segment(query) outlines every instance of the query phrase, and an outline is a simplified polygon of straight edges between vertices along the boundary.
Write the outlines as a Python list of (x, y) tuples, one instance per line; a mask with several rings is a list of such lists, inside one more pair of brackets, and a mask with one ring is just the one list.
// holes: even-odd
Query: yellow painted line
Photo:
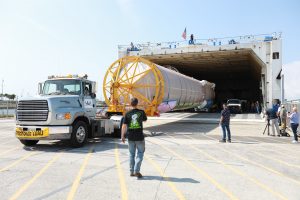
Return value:
[[(278, 137), (272, 136), (274, 137), (268, 136), (270, 137), (264, 137), (265, 140), (273, 141), (278, 142), (274, 144), (285, 145), (289, 144), (292, 145), (292, 139), (289, 143), (289, 141), (284, 139), (280, 137)], [(291, 153), (295, 153), (295, 151), (288, 149), (282, 147), (277, 145), (276, 147), (278, 147), (278, 148)], [(282, 140), (277, 140), (273, 138), (277, 138), (279, 139), (281, 138)], [(292, 138), (293, 138), (293, 136), (289, 137)], [(283, 139), (285, 141), (282, 141)]]
[[(275, 191), (255, 178), (248, 175), (242, 171), (237, 168), (233, 167), (230, 165), (229, 165), (223, 161), (218, 159), (204, 151), (199, 149), (192, 145), (189, 147), (197, 151), (208, 158), (213, 160), (219, 163), (226, 168), (234, 173), (246, 178), (247, 179), (254, 183), (258, 186), (276, 196), (280, 199), (287, 200), (288, 198), (278, 192)], [(194, 140), (195, 138), (189, 136), (183, 135), (187, 138), (193, 139)], [(171, 135), (170, 137), (172, 137)]]
[(121, 192), (122, 196), (122, 200), (128, 200), (128, 194), (125, 180), (124, 175), (121, 164), (119, 156), (118, 144), (116, 142), (115, 147), (115, 160), (118, 173), (120, 184)]
[(176, 195), (178, 199), (183, 200), (185, 200), (185, 198), (183, 194), (177, 189), (174, 183), (170, 182), (170, 178), (165, 176), (165, 174), (161, 168), (154, 160), (149, 157), (150, 156), (145, 155), (146, 160), (156, 169), (165, 181), (167, 181), (167, 182), (169, 186), (173, 191)]
[(0, 156), (4, 155), (19, 148), (20, 147), (14, 147), (14, 148), (7, 150), (1, 153), (0, 152)]
[(80, 169), (72, 185), (71, 190), (70, 190), (68, 195), (67, 200), (72, 200), (74, 197), (78, 187), (80, 183), (81, 178), (87, 165), (90, 158), (92, 152), (94, 148), (94, 146), (92, 146), (89, 150), (89, 151), (85, 157)]
[[(279, 139), (281, 137), (274, 136), (267, 136), (269, 137), (264, 137), (264, 139), (271, 141), (277, 142), (277, 144), (289, 144), (288, 141), (282, 141), (274, 139), (276, 137)], [(274, 137), (274, 138), (270, 138), (273, 137)]]
[[(295, 151), (291, 150), (287, 148), (282, 147), (281, 145), (288, 145), (286, 144), (294, 145), (291, 143), (286, 142), (284, 143), (276, 143), (278, 144), (280, 144), (273, 147), (283, 150), (281, 151), (283, 151), (293, 154), (295, 154)], [(279, 142), (278, 141), (272, 138), (265, 138), (267, 140), (276, 141)]]
[(225, 194), (231, 199), (237, 200), (238, 198), (234, 195), (227, 189), (224, 187), (218, 182), (213, 178), (210, 176), (203, 170), (184, 157), (180, 155), (172, 150), (164, 146), (152, 141), (155, 144), (161, 147), (183, 161), (197, 172), (201, 175), (203, 176), (215, 186), (221, 191)]
[[(287, 176), (280, 172), (276, 170), (259, 163), (258, 163), (254, 161), (252, 161), (244, 157), (237, 154), (224, 149), (224, 148), (217, 146), (217, 148), (231, 155), (232, 155), (237, 158), (245, 161), (252, 164), (253, 165), (257, 166), (266, 170), (277, 175), (285, 178), (299, 185), (300, 185), (300, 181), (294, 179)], [(214, 140), (217, 140), (209, 136), (203, 135), (204, 136), (210, 138)]]
[(7, 170), (15, 166), (26, 159), (34, 155), (35, 154), (37, 154), (37, 152), (32, 152), (22, 157), (9, 165), (1, 169), (0, 168), (0, 172), (2, 172)]
[[(281, 149), (282, 151), (277, 151), (277, 153), (282, 154), (282, 155), (297, 159), (297, 156), (292, 155), (285, 153), (281, 152), (284, 151), (286, 151), (290, 153), (295, 153), (295, 151), (290, 150), (278, 145), (274, 145), (274, 146), (267, 148), (269, 147), (264, 146), (263, 148), (267, 149), (268, 151), (271, 148), (275, 149), (276, 148)], [(246, 138), (255, 142), (264, 143), (269, 144), (267, 145), (272, 145), (274, 144), (270, 144), (263, 140), (253, 139), (255, 138), (250, 138), (249, 136), (245, 136)], [(277, 143), (275, 144), (285, 145), (290, 143)], [(214, 140), (215, 140), (214, 138), (206, 135), (204, 135), (205, 137), (210, 138)], [(270, 138), (267, 138), (263, 137), (263, 138), (268, 140)]]
[[(291, 143), (284, 139), (280, 137), (274, 136), (268, 136), (264, 137), (261, 138), (263, 138), (260, 142), (262, 143), (263, 142), (267, 143), (266, 140), (268, 141), (272, 141), (277, 142), (274, 144), (281, 144), (279, 145), (286, 144), (291, 144)], [(277, 148), (282, 149), (286, 151), (294, 153), (293, 151), (289, 151), (289, 149), (286, 149), (281, 147), (277, 145), (276, 146)], [(280, 139), (280, 138), (284, 140), (285, 141), (273, 139), (276, 138)], [(255, 140), (257, 139), (252, 139)], [(257, 141), (259, 141), (258, 139)]]
[(41, 169), (41, 170), (26, 183), (16, 192), (10, 197), (10, 200), (14, 200), (18, 198), (19, 198), (19, 196), (31, 186), (45, 171), (61, 156), (61, 153), (60, 153), (56, 155)]
[[(287, 153), (281, 152), (284, 151), (289, 151), (289, 150), (280, 146), (276, 145), (271, 147), (272, 148), (277, 148), (282, 150), (283, 151), (279, 151), (275, 152), (278, 154), (278, 153), (286, 157), (289, 157), (294, 159), (298, 159), (298, 157), (293, 155), (291, 155)], [(262, 141), (248, 137), (246, 135), (246, 139), (247, 138), (250, 140), (257, 142), (263, 143), (263, 141)], [(264, 146), (263, 148), (268, 150), (270, 149)], [(291, 151), (288, 153), (295, 153), (295, 151)]]
[(295, 168), (299, 168), (300, 170), (300, 166), (288, 163), (289, 162), (282, 161), (282, 160), (271, 157), (269, 157), (257, 152), (253, 152), (251, 153), (257, 154), (257, 155), (262, 157), (266, 159), (272, 160), (284, 165)]
[[(295, 151), (285, 148), (281, 146), (277, 146), (279, 145), (275, 146), (274, 147), (279, 149), (284, 152), (284, 151), (287, 152), (286, 154), (285, 152), (285, 155), (289, 153), (291, 154), (295, 154), (296, 150)], [(295, 158), (295, 156), (294, 155), (289, 155), (293, 157)], [(297, 158), (299, 155), (296, 155)], [(287, 144), (288, 143), (284, 144), (287, 145)], [(292, 143), (291, 145), (293, 145)]]

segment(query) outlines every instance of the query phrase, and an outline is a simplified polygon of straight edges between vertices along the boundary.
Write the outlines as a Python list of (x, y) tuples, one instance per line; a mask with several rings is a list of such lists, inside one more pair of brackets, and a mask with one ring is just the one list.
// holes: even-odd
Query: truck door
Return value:
[(92, 91), (92, 84), (88, 82), (83, 82), (83, 89), (84, 101), (83, 105), (86, 115), (91, 118), (94, 118), (96, 114), (96, 99), (91, 97)]

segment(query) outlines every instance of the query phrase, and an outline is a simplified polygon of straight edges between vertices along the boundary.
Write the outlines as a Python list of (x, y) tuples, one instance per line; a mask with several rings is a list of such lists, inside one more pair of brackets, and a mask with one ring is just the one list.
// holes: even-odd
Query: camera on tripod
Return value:
[(268, 131), (268, 135), (270, 135), (269, 126), (270, 128), (270, 120), (276, 118), (276, 110), (275, 112), (273, 108), (270, 108), (266, 110), (265, 114), (267, 119), (267, 123), (263, 132), (263, 136), (264, 135), (267, 128)]

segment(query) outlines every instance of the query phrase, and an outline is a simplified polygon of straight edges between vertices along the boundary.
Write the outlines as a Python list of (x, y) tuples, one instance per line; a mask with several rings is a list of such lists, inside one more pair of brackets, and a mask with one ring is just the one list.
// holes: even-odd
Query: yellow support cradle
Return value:
[[(161, 73), (155, 64), (147, 60), (140, 57), (134, 56), (126, 56), (116, 61), (110, 66), (105, 75), (103, 83), (103, 92), (106, 103), (108, 106), (108, 113), (123, 113), (130, 109), (130, 100), (133, 96), (139, 99), (139, 107), (144, 110), (148, 116), (154, 116), (159, 114), (157, 107), (162, 103), (164, 95), (164, 79)], [(152, 74), (155, 78), (152, 83), (148, 84), (140, 84), (138, 81)], [(150, 98), (138, 91), (145, 89), (155, 89), (155, 95)]]

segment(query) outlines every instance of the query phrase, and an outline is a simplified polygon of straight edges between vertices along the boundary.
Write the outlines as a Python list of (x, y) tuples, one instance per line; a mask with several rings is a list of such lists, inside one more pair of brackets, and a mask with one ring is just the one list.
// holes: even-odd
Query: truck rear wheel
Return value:
[(122, 118), (120, 122), (120, 128), (115, 129), (117, 128), (115, 128), (113, 133), (112, 134), (113, 137), (116, 138), (121, 138), (122, 129), (123, 121), (124, 123), (124, 118)]
[(36, 145), (39, 141), (40, 140), (20, 140), (20, 142), (26, 146), (32, 146)]
[(114, 129), (114, 132), (112, 133), (112, 137), (117, 138), (121, 138), (121, 129)]
[(76, 148), (81, 147), (83, 146), (86, 141), (88, 135), (88, 131), (87, 124), (85, 122), (81, 121), (78, 121), (74, 123), (70, 142), (71, 142), (71, 146)]

